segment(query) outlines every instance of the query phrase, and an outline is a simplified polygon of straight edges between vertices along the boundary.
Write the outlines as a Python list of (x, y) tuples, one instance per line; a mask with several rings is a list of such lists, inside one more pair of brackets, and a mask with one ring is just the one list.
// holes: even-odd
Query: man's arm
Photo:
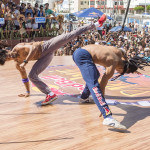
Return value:
[(22, 78), (22, 82), (24, 83), (26, 89), (26, 93), (24, 94), (17, 95), (20, 97), (26, 97), (30, 96), (30, 92), (29, 81), (27, 77), (26, 71), (24, 67), (22, 69), (18, 63), (16, 63), (16, 67), (19, 71)]
[(113, 75), (115, 71), (115, 66), (117, 65), (113, 65), (111, 66), (106, 68), (106, 70), (103, 76), (102, 77), (101, 81), (100, 82), (100, 88), (104, 97), (105, 94), (105, 88), (108, 82), (108, 81)]
[(34, 15), (35, 11), (33, 7), (31, 7), (33, 13)]

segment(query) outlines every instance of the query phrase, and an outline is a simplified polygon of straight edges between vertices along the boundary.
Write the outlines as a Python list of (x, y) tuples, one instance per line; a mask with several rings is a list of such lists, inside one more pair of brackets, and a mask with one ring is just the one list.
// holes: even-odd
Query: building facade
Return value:
[[(72, 13), (85, 9), (92, 7), (96, 8), (109, 15), (120, 15), (124, 14), (127, 7), (128, 0), (63, 0), (65, 1), (61, 4), (57, 6), (57, 12), (63, 12)], [(137, 6), (141, 6), (146, 7), (144, 6), (150, 5), (150, 0), (131, 0), (129, 11), (130, 14), (134, 13), (134, 8)], [(50, 9), (53, 9), (54, 7), (54, 3), (58, 0), (22, 0), (19, 2), (30, 3), (33, 5), (37, 2), (40, 5), (42, 5), (46, 3), (47, 3), (51, 4), (49, 5)], [(18, 3), (19, 0), (13, 0), (17, 3)]]
[[(89, 0), (89, 7), (94, 7), (102, 11), (103, 12), (107, 13), (111, 15), (112, 13), (119, 14), (120, 14), (120, 15), (125, 13), (126, 7), (127, 9), (128, 0)], [(130, 6), (129, 9), (129, 13), (134, 13), (134, 8), (137, 6), (141, 6), (145, 7), (149, 5), (150, 5), (150, 0), (131, 0)]]

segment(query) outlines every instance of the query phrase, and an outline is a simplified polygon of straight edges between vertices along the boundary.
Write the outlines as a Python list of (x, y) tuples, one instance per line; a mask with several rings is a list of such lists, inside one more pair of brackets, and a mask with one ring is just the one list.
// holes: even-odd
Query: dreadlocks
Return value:
[(148, 60), (148, 58), (141, 57), (137, 56), (135, 56), (131, 58), (127, 61), (124, 61), (124, 68), (123, 72), (119, 75), (111, 79), (111, 81), (113, 81), (117, 79), (119, 77), (125, 74), (126, 73), (133, 73), (139, 69), (144, 70), (145, 65), (146, 66), (150, 66), (150, 60)]
[(132, 73), (136, 71), (138, 69), (144, 70), (145, 65), (146, 66), (150, 66), (150, 60), (148, 60), (148, 58), (141, 57), (137, 56), (134, 57), (129, 59), (128, 61), (129, 67), (128, 68), (129, 70), (125, 73)]
[(8, 51), (1, 49), (0, 50), (0, 65), (4, 65), (6, 60), (7, 54), (6, 56), (7, 52)]
[(0, 65), (4, 65), (6, 60), (7, 54), (6, 56), (7, 52), (5, 49), (7, 46), (8, 48), (8, 44), (7, 41), (3, 40), (1, 40), (0, 43)]

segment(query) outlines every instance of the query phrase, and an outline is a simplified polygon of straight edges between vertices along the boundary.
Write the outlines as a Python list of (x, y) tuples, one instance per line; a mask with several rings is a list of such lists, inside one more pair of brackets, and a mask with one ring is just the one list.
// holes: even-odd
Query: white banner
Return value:
[(5, 24), (5, 19), (4, 18), (0, 18), (0, 24)]
[(44, 17), (35, 17), (35, 23), (46, 23), (46, 18)]

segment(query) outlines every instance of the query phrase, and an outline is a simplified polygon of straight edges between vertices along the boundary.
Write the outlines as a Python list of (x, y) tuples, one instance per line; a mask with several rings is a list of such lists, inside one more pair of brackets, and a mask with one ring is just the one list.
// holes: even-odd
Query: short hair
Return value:
[(42, 5), (40, 5), (40, 8), (44, 6)]
[(46, 3), (44, 4), (49, 6), (49, 3)]

